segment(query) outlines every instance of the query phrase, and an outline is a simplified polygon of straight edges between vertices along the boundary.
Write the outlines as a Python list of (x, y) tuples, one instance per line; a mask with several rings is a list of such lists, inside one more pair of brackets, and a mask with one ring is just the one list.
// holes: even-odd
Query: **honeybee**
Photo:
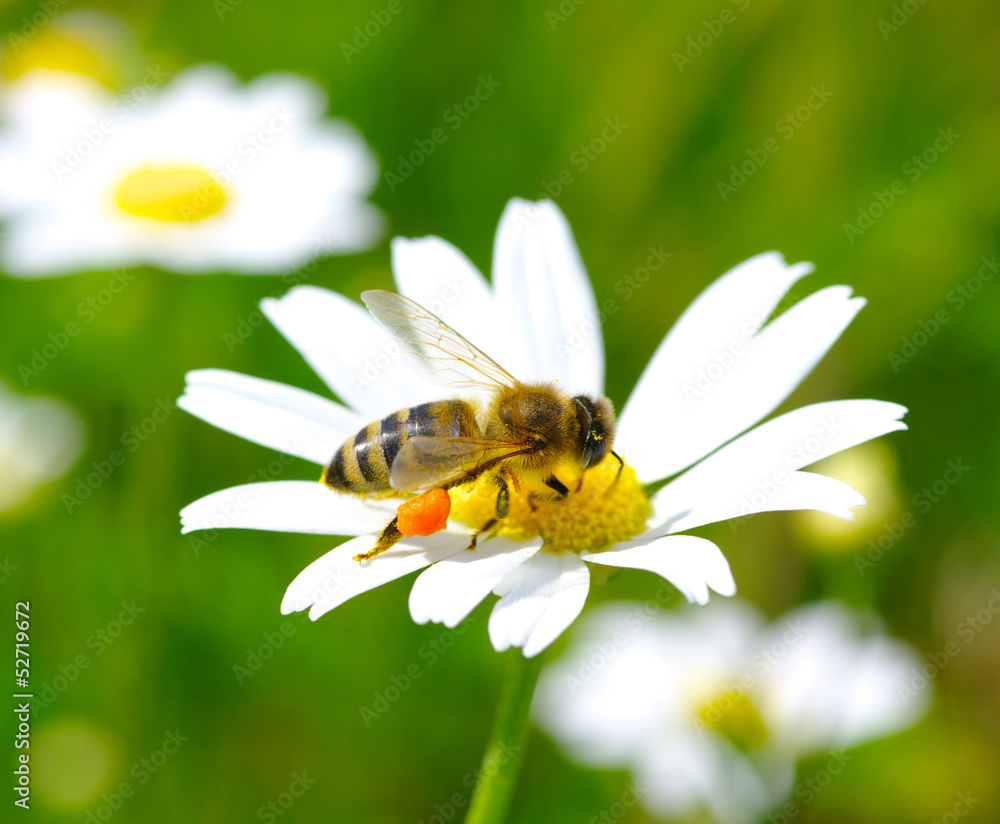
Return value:
[[(410, 366), (430, 381), (457, 389), (486, 390), (491, 399), (479, 415), (474, 405), (459, 399), (434, 401), (398, 411), (363, 428), (341, 446), (320, 478), (332, 490), (373, 498), (432, 490), (447, 509), (436, 530), (442, 528), (450, 503), (445, 490), (491, 475), (497, 487), (495, 514), (472, 538), (473, 549), (477, 535), (489, 530), (509, 513), (509, 482), (517, 492), (521, 479), (544, 483), (554, 499), (566, 499), (570, 489), (553, 474), (560, 463), (570, 460), (583, 470), (598, 465), (609, 453), (622, 462), (612, 450), (616, 420), (612, 404), (606, 397), (571, 396), (549, 383), (522, 383), (439, 318), (410, 299), (390, 291), (370, 290), (360, 296), (375, 319), (399, 341)], [(398, 523), (404, 504), (378, 537), (375, 548), (354, 558), (365, 562), (391, 547), (404, 536), (431, 532), (401, 532)]]

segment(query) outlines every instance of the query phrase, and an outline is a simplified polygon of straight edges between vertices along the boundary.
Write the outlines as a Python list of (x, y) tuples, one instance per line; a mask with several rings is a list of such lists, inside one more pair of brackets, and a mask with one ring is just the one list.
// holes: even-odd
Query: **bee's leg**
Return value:
[[(544, 481), (545, 485), (549, 487), (556, 494), (553, 496), (538, 492), (531, 492), (528, 497), (528, 502), (532, 512), (537, 511), (537, 506), (536, 501), (550, 501), (554, 500), (563, 501), (569, 496), (569, 488), (553, 475)], [(579, 491), (579, 484), (576, 490)]]
[(558, 500), (565, 500), (569, 494), (569, 489), (557, 478), (553, 475), (546, 479), (544, 483), (556, 493)]
[(367, 552), (356, 555), (353, 560), (360, 562), (366, 561), (371, 559), (394, 546), (403, 536), (397, 527), (397, 517), (394, 517), (387, 525), (377, 539), (375, 547)]
[(497, 477), (497, 483), (499, 488), (495, 506), (496, 516), (491, 523), (506, 518), (509, 513), (509, 490), (506, 482), (502, 474)]
[(495, 517), (491, 519), (476, 532), (472, 536), (468, 550), (471, 551), (476, 548), (478, 536), (490, 530), (499, 521), (507, 517), (509, 513), (509, 490), (502, 474), (499, 474), (496, 479), (499, 488), (495, 508)]

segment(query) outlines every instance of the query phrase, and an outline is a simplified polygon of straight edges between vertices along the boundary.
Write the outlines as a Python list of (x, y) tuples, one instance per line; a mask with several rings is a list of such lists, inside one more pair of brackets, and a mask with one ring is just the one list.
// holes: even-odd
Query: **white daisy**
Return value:
[[(918, 658), (907, 645), (880, 634), (873, 616), (863, 616), (836, 602), (821, 602), (797, 609), (767, 626), (755, 608), (738, 601), (714, 603), (704, 610), (657, 613), (644, 604), (621, 602), (600, 606), (583, 619), (566, 654), (541, 674), (533, 708), (534, 718), (572, 758), (587, 766), (631, 770), (644, 805), (658, 817), (685, 817), (704, 811), (723, 824), (749, 824), (782, 807), (788, 798), (800, 808), (843, 769), (849, 770), (851, 756), (842, 750), (909, 727), (926, 712), (929, 695), (913, 700), (901, 696)], [(803, 776), (799, 791), (793, 794), (796, 761), (805, 755), (838, 752), (827, 765), (830, 776)]]
[(23, 397), (0, 383), (0, 512), (5, 512), (25, 502), (42, 486), (62, 476), (78, 459), (83, 449), (84, 427), (78, 415), (64, 403), (54, 398), (42, 397)]
[[(704, 538), (676, 534), (700, 525), (761, 511), (815, 508), (847, 519), (864, 498), (839, 481), (797, 470), (830, 454), (900, 428), (903, 406), (870, 400), (825, 402), (787, 413), (731, 441), (781, 403), (826, 352), (863, 304), (845, 287), (829, 287), (805, 299), (765, 326), (764, 322), (791, 285), (810, 270), (808, 264), (789, 266), (774, 252), (743, 262), (706, 290), (684, 314), (654, 356), (621, 413), (615, 447), (628, 465), (616, 484), (617, 463), (610, 457), (587, 473), (587, 482), (564, 501), (533, 513), (521, 496), (512, 493), (511, 514), (475, 551), (468, 552), (470, 524), (480, 525), (490, 516), (488, 499), (451, 492), (455, 505), (446, 532), (407, 540), (363, 565), (352, 558), (370, 549), (399, 501), (371, 501), (335, 494), (318, 482), (280, 480), (222, 490), (190, 505), (182, 511), (183, 531), (235, 527), (357, 536), (312, 563), (290, 584), (281, 607), (284, 613), (307, 609), (312, 620), (366, 590), (429, 566), (415, 581), (409, 600), (413, 620), (455, 626), (491, 592), (500, 596), (487, 625), (494, 648), (521, 647), (529, 658), (547, 647), (579, 615), (590, 587), (589, 564), (649, 570), (666, 578), (692, 602), (707, 603), (710, 589), (727, 596), (736, 592), (731, 572), (719, 548)], [(393, 267), (399, 292), (431, 310), (522, 381), (556, 381), (569, 393), (603, 394), (604, 354), (594, 296), (566, 220), (554, 204), (513, 200), (502, 215), (495, 243), (491, 285), (456, 248), (436, 237), (392, 242)], [(316, 287), (298, 286), (281, 299), (264, 301), (261, 308), (343, 403), (279, 384), (220, 370), (192, 371), (179, 406), (211, 423), (253, 441), (325, 465), (344, 441), (373, 420), (446, 394), (406, 369), (397, 343), (355, 302)], [(744, 351), (708, 390), (693, 398), (683, 387), (731, 346)], [(665, 478), (691, 466), (648, 499), (641, 484)]]
[(0, 135), (0, 212), (7, 220), (7, 239), (0, 251), (0, 266), (10, 274), (27, 277), (148, 264), (182, 273), (227, 270), (248, 273), (276, 273), (303, 265), (315, 257), (369, 248), (381, 233), (381, 215), (364, 199), (377, 182), (377, 162), (355, 130), (344, 122), (325, 119), (326, 96), (317, 83), (293, 74), (271, 74), (243, 85), (224, 67), (202, 64), (170, 78), (160, 67), (150, 66), (142, 83), (117, 96), (87, 78), (59, 72), (33, 71), (7, 91), (4, 110), (9, 125)]

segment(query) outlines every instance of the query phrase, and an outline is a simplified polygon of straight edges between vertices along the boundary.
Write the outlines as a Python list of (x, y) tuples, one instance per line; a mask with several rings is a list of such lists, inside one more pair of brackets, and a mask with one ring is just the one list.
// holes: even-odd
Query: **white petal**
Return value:
[(927, 710), (931, 689), (915, 694), (907, 689), (921, 663), (915, 652), (906, 645), (880, 634), (867, 634), (875, 622), (837, 602), (828, 601), (809, 605), (787, 614), (780, 625), (775, 625), (761, 640), (761, 649), (783, 649), (787, 651), (776, 659), (759, 683), (760, 709), (777, 740), (789, 751), (798, 755), (829, 749), (841, 749), (898, 731), (914, 723)]
[(589, 572), (585, 564), (573, 553), (555, 554), (543, 551), (534, 555), (505, 576), (493, 591), (500, 597), (490, 616), (488, 628), (491, 641), (496, 651), (503, 651), (512, 646), (522, 647), (525, 657), (533, 657), (546, 648), (572, 623), (581, 611), (589, 591)]
[(319, 482), (301, 481), (272, 481), (238, 486), (218, 491), (191, 503), (181, 511), (182, 534), (202, 529), (235, 528), (334, 535), (362, 535), (381, 529), (392, 516), (395, 504), (389, 505), (381, 501), (369, 501), (334, 492)]
[[(658, 348), (621, 413), (616, 447), (644, 479), (653, 480), (675, 474), (767, 415), (800, 383), (864, 304), (860, 300), (851, 301), (846, 286), (823, 290), (792, 308), (758, 334), (791, 285), (813, 269), (811, 264), (786, 265), (781, 255), (773, 251), (747, 260), (713, 283), (685, 311)], [(649, 431), (658, 431), (666, 420), (677, 437), (650, 440)]]
[[(779, 807), (791, 789), (794, 775), (794, 761), (772, 758), (756, 764), (728, 742), (711, 736), (692, 734), (679, 737), (662, 732), (643, 747), (634, 770), (636, 785), (650, 788), (642, 800), (644, 806), (659, 817), (716, 821), (720, 824), (751, 824), (762, 820), (766, 811)], [(708, 816), (692, 816), (703, 806), (708, 809)]]
[[(805, 510), (816, 510), (847, 520), (854, 520), (852, 508), (866, 505), (865, 497), (845, 483), (833, 478), (809, 472), (799, 471), (767, 476), (765, 471), (744, 481), (742, 487), (734, 492), (735, 485), (721, 484), (715, 487), (717, 494), (706, 497), (684, 514), (682, 519), (675, 521), (666, 513), (677, 513), (676, 505), (667, 495), (661, 499), (654, 495), (654, 516), (650, 523), (670, 522), (669, 530), (658, 530), (674, 532), (690, 529), (700, 525), (744, 517), (763, 512)], [(667, 516), (661, 519), (660, 512)]]
[(527, 543), (517, 542), (501, 536), (480, 543), (475, 551), (459, 553), (428, 568), (417, 579), (410, 593), (409, 604), (411, 616), (416, 623), (424, 624), (430, 621), (441, 623), (450, 628), (457, 626), (499, 583), (504, 576), (534, 555), (542, 545), (541, 538)]
[(310, 608), (309, 617), (313, 621), (353, 597), (465, 550), (469, 540), (467, 535), (458, 530), (450, 530), (425, 538), (404, 539), (394, 547), (368, 562), (359, 563), (353, 560), (354, 556), (373, 548), (376, 535), (361, 536), (350, 540), (327, 553), (304, 569), (289, 586), (282, 601), (281, 612), (286, 614)]
[(417, 239), (394, 238), (392, 242), (392, 268), (399, 292), (418, 303), (440, 318), (514, 375), (521, 376), (528, 366), (513, 360), (489, 284), (463, 253), (442, 239), (431, 236)]
[(669, 532), (680, 532), (700, 525), (751, 513), (804, 507), (813, 508), (843, 517), (847, 508), (864, 502), (848, 485), (815, 475), (799, 477), (795, 471), (830, 455), (889, 432), (907, 428), (900, 420), (907, 410), (898, 404), (872, 400), (845, 400), (810, 405), (785, 414), (758, 427), (727, 445), (658, 491), (651, 500), (656, 515), (652, 523), (669, 525)]
[(393, 412), (440, 396), (441, 388), (433, 388), (410, 371), (400, 357), (400, 346), (360, 305), (332, 291), (312, 286), (296, 286), (280, 299), (264, 299), (260, 308), (338, 397), (362, 415), (364, 426)]
[(500, 312), (507, 328), (510, 348), (519, 349), (518, 360), (529, 366), (530, 372), (517, 378), (527, 381), (559, 381), (568, 392), (603, 393), (604, 379), (604, 356), (600, 321), (592, 288), (567, 221), (556, 205), (549, 201), (533, 203), (514, 198), (508, 204), (500, 220), (494, 246), (493, 279)]
[(584, 553), (580, 556), (586, 561), (618, 567), (647, 570), (659, 575), (674, 585), (690, 603), (707, 604), (709, 599), (709, 588), (726, 597), (736, 594), (736, 585), (729, 566), (720, 549), (710, 541), (692, 536), (669, 536), (648, 541), (638, 540), (618, 544), (606, 551), (595, 553)]
[(367, 423), (335, 402), (297, 388), (224, 370), (205, 369), (188, 372), (185, 393), (177, 402), (179, 407), (217, 427), (259, 444), (324, 465), (328, 463), (345, 440)]

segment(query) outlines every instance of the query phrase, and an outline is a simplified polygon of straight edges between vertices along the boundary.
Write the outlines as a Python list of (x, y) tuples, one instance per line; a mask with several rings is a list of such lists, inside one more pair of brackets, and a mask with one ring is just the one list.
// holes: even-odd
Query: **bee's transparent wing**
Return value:
[(395, 292), (380, 290), (370, 290), (362, 293), (362, 299), (375, 319), (403, 345), (408, 364), (414, 371), (433, 383), (459, 389), (491, 390), (501, 386), (514, 386), (517, 382), (514, 377), (448, 325), (415, 302)]
[(528, 451), (530, 447), (521, 442), (473, 437), (451, 438), (416, 436), (406, 441), (394, 459), (390, 474), (390, 485), (398, 491), (413, 492), (439, 487), (455, 485), (471, 479), (496, 462)]

